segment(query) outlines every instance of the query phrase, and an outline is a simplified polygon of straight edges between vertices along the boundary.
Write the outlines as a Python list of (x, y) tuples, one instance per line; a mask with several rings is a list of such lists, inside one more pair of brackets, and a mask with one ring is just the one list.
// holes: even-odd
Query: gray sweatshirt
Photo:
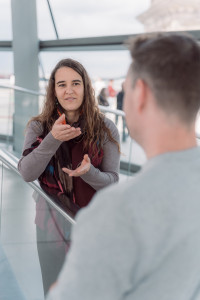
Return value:
[(58, 279), (57, 284), (50, 292), (48, 300), (63, 300), (68, 299), (81, 300), (195, 300), (200, 299), (200, 148), (194, 148), (188, 150), (163, 154), (149, 160), (137, 176), (125, 182), (111, 186), (98, 192), (88, 206), (78, 213), (77, 222), (73, 229), (72, 240), (72, 246), (68, 254), (63, 268)]
[[(96, 190), (98, 190), (114, 182), (118, 181), (119, 177), (119, 164), (120, 154), (117, 148), (116, 144), (110, 141), (105, 133), (105, 139), (103, 145), (103, 150), (104, 154), (102, 162), (100, 168), (96, 168), (92, 165), (87, 173), (81, 176), (82, 179)], [(62, 142), (56, 139), (52, 135), (50, 131), (49, 133), (44, 139), (39, 146), (26, 156), (21, 158), (18, 164), (18, 168), (24, 180), (28, 182), (36, 180), (43, 172), (52, 157), (60, 146)], [(23, 151), (28, 148), (30, 148), (31, 144), (36, 141), (36, 137), (41, 135), (43, 130), (41, 124), (36, 121), (32, 121), (27, 128), (24, 142)], [(110, 129), (112, 137), (119, 143), (119, 134), (117, 129), (114, 123), (106, 117), (104, 121), (106, 126)]]

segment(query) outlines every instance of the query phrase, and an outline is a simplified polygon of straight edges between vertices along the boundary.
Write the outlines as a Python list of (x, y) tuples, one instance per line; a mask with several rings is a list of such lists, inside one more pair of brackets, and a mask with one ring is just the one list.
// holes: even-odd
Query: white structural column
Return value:
[[(38, 91), (39, 87), (38, 55), (39, 49), (37, 30), (36, 1), (37, 0), (26, 1), (28, 0), (11, 0), (12, 12), (13, 45), (12, 43), (13, 51), (14, 63), (15, 85), (31, 90)], [(13, 118), (13, 128), (14, 150), (21, 153), (24, 137), (24, 130), (28, 120), (33, 116), (38, 115), (38, 98), (39, 97), (20, 92), (15, 92), (15, 110)]]

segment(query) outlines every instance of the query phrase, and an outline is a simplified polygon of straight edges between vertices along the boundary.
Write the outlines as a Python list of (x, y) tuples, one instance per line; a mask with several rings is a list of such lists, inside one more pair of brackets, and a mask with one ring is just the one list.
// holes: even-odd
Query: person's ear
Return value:
[(136, 103), (137, 109), (141, 113), (146, 106), (147, 102), (147, 88), (148, 88), (146, 83), (142, 79), (138, 79), (135, 84), (135, 89), (134, 87), (135, 93), (134, 91), (136, 100), (137, 99)]

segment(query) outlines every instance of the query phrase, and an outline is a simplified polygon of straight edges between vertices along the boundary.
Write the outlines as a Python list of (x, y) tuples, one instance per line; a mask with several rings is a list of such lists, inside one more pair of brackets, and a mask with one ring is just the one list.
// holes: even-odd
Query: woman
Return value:
[[(113, 122), (101, 114), (95, 102), (94, 92), (88, 74), (82, 65), (78, 62), (71, 59), (64, 59), (59, 62), (51, 73), (47, 90), (46, 100), (42, 112), (28, 123), (23, 150), (23, 155), (18, 164), (18, 168), (25, 181), (32, 181), (38, 178), (42, 186), (57, 190), (58, 194), (64, 194), (80, 208), (87, 205), (96, 191), (112, 183), (118, 181), (119, 161), (120, 154), (119, 147), (119, 134), (117, 129)], [(41, 240), (45, 240), (48, 229), (48, 224), (51, 228), (52, 226), (46, 216), (41, 217), (41, 212), (45, 210), (43, 206), (47, 204), (41, 200), (36, 203), (37, 212), (36, 216), (37, 232), (37, 238)], [(44, 287), (46, 293), (50, 284), (55, 278), (51, 278)], [(40, 254), (47, 252), (38, 248), (41, 266), (43, 259)]]
[(26, 133), (23, 156), (20, 160), (18, 167), (21, 174), (25, 181), (32, 181), (38, 178), (43, 183), (51, 187), (55, 187), (62, 193), (66, 193), (78, 206), (82, 207), (87, 205), (96, 191), (112, 183), (118, 181), (119, 159), (119, 136), (118, 131), (114, 123), (101, 114), (95, 102), (94, 94), (90, 80), (87, 73), (81, 64), (71, 59), (64, 59), (59, 62), (53, 70), (49, 80), (46, 99), (42, 113), (38, 116), (33, 118), (29, 123)]

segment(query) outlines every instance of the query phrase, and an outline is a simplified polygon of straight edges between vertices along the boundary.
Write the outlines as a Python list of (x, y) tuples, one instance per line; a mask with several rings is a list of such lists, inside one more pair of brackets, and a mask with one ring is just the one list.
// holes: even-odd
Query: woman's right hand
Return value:
[(52, 128), (51, 133), (55, 139), (59, 140), (60, 141), (68, 141), (80, 135), (81, 134), (81, 130), (78, 126), (78, 128), (72, 127), (68, 124), (63, 124), (65, 119), (65, 114), (62, 114), (55, 122)]

